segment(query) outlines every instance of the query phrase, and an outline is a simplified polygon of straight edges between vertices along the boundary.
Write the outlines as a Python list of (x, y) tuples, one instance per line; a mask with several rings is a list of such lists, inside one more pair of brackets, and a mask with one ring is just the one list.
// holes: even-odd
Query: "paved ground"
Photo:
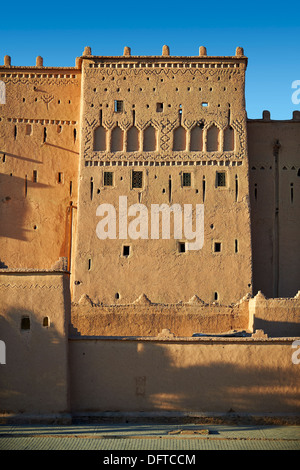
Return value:
[(49, 425), (0, 425), (0, 451), (5, 450), (82, 450), (105, 451), (149, 451), (176, 451), (223, 450), (300, 450), (300, 426), (265, 425), (261, 426), (240, 425), (236, 426), (227, 425), (163, 424), (104, 424), (83, 425), (83, 424), (65, 426)]

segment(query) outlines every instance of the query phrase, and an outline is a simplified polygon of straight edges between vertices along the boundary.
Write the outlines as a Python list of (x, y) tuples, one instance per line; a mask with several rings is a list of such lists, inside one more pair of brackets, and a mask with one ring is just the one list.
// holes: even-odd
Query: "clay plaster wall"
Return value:
[(69, 297), (68, 281), (64, 273), (44, 272), (17, 272), (8, 274), (1, 271), (0, 276), (0, 296), (1, 300), (0, 315), (0, 336), (6, 347), (6, 365), (1, 365), (0, 378), (0, 407), (1, 413), (13, 413), (21, 415), (25, 413), (39, 414), (64, 413), (69, 409), (68, 370), (68, 353)]
[(98, 412), (119, 411), (149, 412), (154, 411), (188, 411), (225, 413), (232, 411), (239, 413), (285, 414), (300, 415), (298, 366), (292, 363), (292, 340), (231, 339), (225, 341), (206, 339), (150, 340), (139, 338), (129, 340), (121, 339), (91, 339), (74, 339), (70, 341), (70, 353), (72, 400), (72, 414), (81, 413), (91, 415)]
[(254, 298), (249, 300), (249, 328), (253, 330), (260, 329), (264, 331), (269, 337), (294, 336), (300, 336), (300, 296), (299, 292), (294, 298), (266, 298), (260, 291)]
[(299, 158), (300, 146), (300, 123), (299, 112), (294, 113), (293, 119), (286, 121), (275, 121), (270, 119), (270, 113), (265, 111), (261, 120), (248, 120), (248, 146), (250, 166), (250, 190), (253, 258), (253, 291), (255, 295), (260, 289), (267, 297), (292, 297), (296, 295), (299, 289), (300, 267), (299, 241), (300, 237), (300, 162)]
[(5, 222), (0, 224), (0, 262), (11, 269), (20, 268), (49, 269), (59, 258), (69, 256), (69, 240), (71, 217), (69, 205), (77, 199), (79, 146), (80, 86), (81, 82), (80, 68), (48, 68), (41, 66), (41, 61), (37, 61), (37, 67), (18, 67), (6, 64), (0, 67), (0, 81), (5, 84), (6, 96), (5, 104), (0, 104), (0, 219)]
[[(78, 228), (74, 253), (76, 264), (71, 277), (73, 298), (76, 303), (85, 293), (95, 302), (131, 304), (143, 292), (155, 303), (170, 303), (187, 302), (195, 294), (207, 303), (217, 300), (225, 304), (238, 301), (252, 289), (251, 251), (246, 116), (244, 106), (244, 82), (247, 59), (243, 57), (192, 57), (187, 58), (167, 56), (157, 57), (98, 57), (89, 55), (82, 58), (82, 92), (85, 97), (82, 108), (80, 179), (78, 211)], [(150, 212), (151, 204), (193, 204), (204, 204), (204, 245), (201, 250), (179, 253), (178, 241), (187, 241), (183, 234), (183, 240), (175, 240), (172, 231), (170, 240), (152, 239), (148, 230), (148, 239), (119, 238), (119, 226), (116, 239), (99, 240), (96, 235), (96, 227), (100, 219), (96, 215), (97, 206), (105, 202), (116, 208), (117, 221), (119, 216), (119, 196), (126, 196), (128, 205), (142, 203)], [(200, 150), (192, 151), (192, 132), (197, 127), (203, 138), (204, 145)], [(231, 151), (225, 150), (224, 135), (230, 126), (234, 130), (234, 147)], [(134, 127), (138, 133), (138, 148), (134, 151), (128, 151), (129, 134)], [(132, 170), (143, 172), (142, 188), (132, 188)], [(226, 185), (222, 187), (216, 185), (218, 171), (226, 173)], [(104, 172), (113, 172), (113, 184), (109, 187), (104, 184)], [(185, 172), (191, 174), (191, 185), (183, 188), (182, 179)], [(106, 135), (104, 144), (99, 151), (98, 128)], [(130, 256), (122, 256), (123, 245), (130, 245)], [(218, 132), (218, 147), (212, 145), (212, 140)], [(221, 252), (214, 252), (215, 243), (221, 243)], [(115, 108), (115, 101), (122, 102), (121, 110)], [(155, 147), (149, 144), (155, 132)], [(151, 127), (151, 136), (147, 133)]]
[(142, 295), (132, 305), (120, 305), (102, 306), (92, 305), (89, 299), (83, 299), (77, 304), (72, 304), (71, 315), (73, 334), (84, 336), (157, 336), (164, 330), (169, 329), (174, 336), (185, 336), (190, 337), (195, 333), (222, 333), (234, 330), (248, 330), (249, 318), (248, 300), (234, 306), (225, 306), (214, 304), (205, 304), (196, 298), (192, 298), (190, 302), (170, 305), (153, 304)]

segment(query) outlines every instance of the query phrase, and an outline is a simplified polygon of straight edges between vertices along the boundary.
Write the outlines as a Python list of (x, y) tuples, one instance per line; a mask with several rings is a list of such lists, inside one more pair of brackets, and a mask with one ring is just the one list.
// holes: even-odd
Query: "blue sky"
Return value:
[(41, 55), (44, 59), (44, 66), (74, 66), (76, 57), (81, 55), (85, 46), (91, 46), (93, 55), (122, 55), (124, 46), (130, 46), (132, 55), (160, 55), (164, 44), (169, 45), (171, 55), (197, 56), (201, 45), (206, 46), (208, 55), (234, 55), (237, 46), (242, 46), (249, 60), (246, 78), (246, 107), (249, 118), (260, 118), (264, 109), (270, 110), (272, 119), (291, 119), (293, 111), (300, 108), (300, 104), (292, 104), (292, 82), (300, 79), (300, 3), (295, 1), (283, 3), (254, 1), (247, 3), (235, 1), (227, 2), (191, 1), (187, 2), (139, 1), (121, 1), (59, 2), (39, 2), (33, 0), (29, 2), (7, 2), (1, 5), (0, 40), (0, 60), (3, 65), (3, 55), (11, 55), (13, 65), (34, 65), (36, 56)]

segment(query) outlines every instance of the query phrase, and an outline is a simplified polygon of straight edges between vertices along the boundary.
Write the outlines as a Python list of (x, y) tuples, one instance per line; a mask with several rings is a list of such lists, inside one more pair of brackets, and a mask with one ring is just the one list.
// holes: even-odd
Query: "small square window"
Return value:
[(128, 257), (130, 254), (130, 246), (128, 245), (124, 245), (123, 248), (123, 257)]
[(226, 173), (224, 172), (217, 172), (217, 187), (225, 187), (226, 185)]
[(156, 106), (156, 111), (159, 112), (163, 112), (163, 103), (157, 103)]
[(123, 112), (123, 101), (117, 100), (115, 100), (114, 103), (114, 111), (119, 113), (122, 112)]
[(191, 173), (183, 173), (182, 180), (182, 185), (185, 187), (190, 187), (191, 185)]
[(132, 171), (132, 188), (142, 188), (143, 182), (143, 172), (141, 171)]
[(104, 186), (113, 186), (113, 172), (104, 172), (103, 180)]
[(21, 329), (24, 330), (29, 330), (30, 328), (30, 318), (28, 317), (23, 317), (21, 320)]
[(214, 252), (221, 252), (221, 243), (219, 242), (215, 242), (214, 245)]
[(185, 253), (186, 251), (186, 247), (185, 242), (179, 242), (178, 245), (178, 249), (179, 253)]

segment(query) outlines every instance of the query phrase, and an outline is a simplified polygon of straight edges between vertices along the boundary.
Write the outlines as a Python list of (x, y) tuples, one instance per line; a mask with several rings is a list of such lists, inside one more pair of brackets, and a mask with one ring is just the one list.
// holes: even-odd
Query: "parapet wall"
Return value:
[(154, 304), (143, 294), (131, 305), (94, 305), (87, 296), (83, 296), (80, 302), (72, 305), (71, 320), (73, 328), (70, 335), (77, 336), (157, 336), (164, 330), (169, 330), (175, 337), (189, 337), (196, 333), (221, 333), (233, 330), (246, 330), (249, 324), (248, 307), (248, 299), (234, 306), (226, 306), (215, 304), (206, 304), (195, 296), (188, 302), (175, 304)]
[(293, 337), (300, 336), (300, 290), (294, 298), (271, 298), (267, 299), (260, 291), (253, 299), (249, 299), (249, 329), (255, 330), (257, 329), (261, 329), (271, 337), (284, 337), (291, 336)]

